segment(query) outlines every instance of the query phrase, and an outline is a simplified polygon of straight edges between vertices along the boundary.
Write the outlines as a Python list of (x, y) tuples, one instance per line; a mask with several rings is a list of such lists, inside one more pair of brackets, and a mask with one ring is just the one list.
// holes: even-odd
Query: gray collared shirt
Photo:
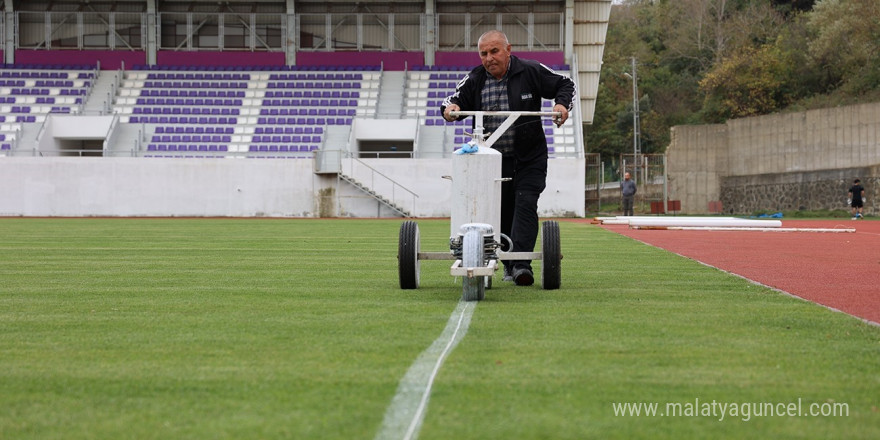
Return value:
[[(490, 74), (487, 77), (481, 93), (482, 107), (483, 111), (509, 111), (508, 93), (507, 89), (508, 81), (508, 73), (500, 81)], [(491, 147), (505, 155), (512, 155), (514, 152), (514, 142), (515, 132), (511, 126)], [(486, 116), (484, 119), (484, 132), (488, 134), (494, 133), (507, 117), (492, 117)]]

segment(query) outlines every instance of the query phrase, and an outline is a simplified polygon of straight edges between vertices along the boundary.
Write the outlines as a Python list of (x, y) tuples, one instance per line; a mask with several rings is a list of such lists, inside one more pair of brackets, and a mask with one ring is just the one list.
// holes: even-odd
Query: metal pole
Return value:
[(663, 195), (664, 211), (668, 210), (669, 197), (668, 192), (668, 185), (667, 162), (667, 157), (665, 153), (662, 156), (663, 162), (662, 160), (663, 166)]
[[(640, 152), (640, 132), (639, 105), (637, 79), (637, 66), (636, 57), (631, 57), (632, 69), (633, 97), (633, 146), (634, 158), (633, 162), (634, 166), (639, 166), (639, 160), (638, 156)], [(633, 174), (634, 177), (638, 176), (638, 172), (635, 168)]]

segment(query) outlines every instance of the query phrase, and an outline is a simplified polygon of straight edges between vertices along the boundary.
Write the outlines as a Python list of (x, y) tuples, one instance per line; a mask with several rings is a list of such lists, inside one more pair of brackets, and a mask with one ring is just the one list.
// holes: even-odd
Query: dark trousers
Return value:
[[(539, 197), (546, 185), (547, 165), (547, 159), (543, 158), (525, 163), (517, 161), (515, 157), (504, 157), (502, 161), (502, 177), (513, 179), (502, 183), (501, 194), (501, 232), (511, 238), (514, 247), (509, 251), (518, 252), (533, 252), (535, 247), (539, 228), (539, 218), (537, 212), (537, 206)], [(531, 269), (531, 260), (519, 260), (513, 261), (507, 260), (504, 265), (512, 274), (512, 269), (522, 267)]]
[(624, 216), (633, 216), (634, 195), (622, 195), (623, 202), (623, 206)]

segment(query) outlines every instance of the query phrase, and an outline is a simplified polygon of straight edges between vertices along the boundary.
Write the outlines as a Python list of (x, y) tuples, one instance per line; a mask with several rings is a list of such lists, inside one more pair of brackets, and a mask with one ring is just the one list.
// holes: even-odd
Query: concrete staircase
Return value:
[(377, 193), (362, 183), (351, 177), (341, 172), (340, 171), (339, 176), (340, 179), (349, 183), (364, 193), (370, 196), (392, 210), (404, 217), (410, 217), (411, 215), (409, 212), (392, 201)]
[(453, 138), (449, 136), (447, 128), (443, 126), (422, 126), (419, 130), (419, 134), (417, 142), (418, 147), (417, 158), (438, 158), (449, 157), (453, 150)]
[(325, 150), (347, 150), (350, 142), (351, 132), (351, 125), (328, 125), (325, 130), (325, 136), (322, 148)]
[(82, 113), (88, 115), (103, 115), (111, 113), (111, 111), (116, 92), (116, 84), (118, 83), (120, 71), (100, 71), (92, 85), (92, 89), (82, 108)]
[(383, 71), (382, 78), (379, 87), (379, 99), (377, 105), (377, 119), (397, 119), (403, 117), (404, 109), (404, 94), (406, 79), (406, 73), (401, 71)]

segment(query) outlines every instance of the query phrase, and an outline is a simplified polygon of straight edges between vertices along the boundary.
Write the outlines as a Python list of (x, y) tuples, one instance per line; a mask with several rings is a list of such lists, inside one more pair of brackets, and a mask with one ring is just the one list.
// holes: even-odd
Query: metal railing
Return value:
[(317, 174), (333, 174), (345, 176), (348, 181), (358, 183), (378, 199), (383, 198), (392, 204), (392, 208), (405, 215), (410, 215), (415, 211), (418, 195), (390, 177), (357, 158), (349, 152), (340, 150), (316, 150), (314, 154), (314, 169)]

